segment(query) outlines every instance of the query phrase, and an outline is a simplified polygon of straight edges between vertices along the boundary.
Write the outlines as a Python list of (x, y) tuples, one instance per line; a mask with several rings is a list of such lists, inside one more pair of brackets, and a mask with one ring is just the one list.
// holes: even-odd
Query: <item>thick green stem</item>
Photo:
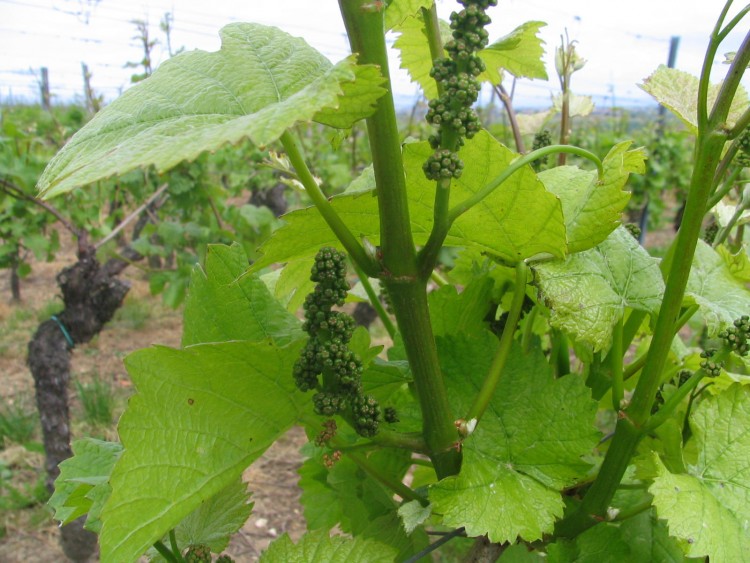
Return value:
[[(416, 392), (422, 412), (424, 437), (429, 449), (429, 454), (439, 478), (457, 474), (460, 469), (461, 457), (457, 447), (458, 435), (455, 425), (455, 419), (450, 408), (434, 341), (425, 290), (424, 286), (412, 284), (393, 284), (387, 286), (395, 310), (400, 332), (403, 338), (412, 372)], [(430, 336), (427, 343), (425, 336)]]
[[(587, 492), (579, 506), (556, 525), (555, 535), (559, 537), (574, 537), (586, 529), (596, 524), (605, 518), (607, 508), (623, 476), (642, 434), (627, 418), (618, 420), (613, 441), (605, 457), (597, 477)], [(603, 505), (604, 511), (600, 509)]]
[(303, 156), (299, 143), (290, 132), (286, 131), (282, 135), (280, 139), (295, 170), (308, 195), (326, 222), (343, 245), (352, 258), (368, 275), (376, 276), (379, 269), (374, 259), (367, 254), (361, 244), (354, 236), (330, 204), (308, 167)]
[(388, 92), (378, 100), (374, 114), (367, 119), (367, 124), (378, 196), (383, 273), (381, 277), (392, 301), (400, 333), (402, 334), (414, 381), (415, 389), (422, 409), (424, 438), (439, 478), (457, 474), (460, 469), (461, 457), (455, 446), (457, 434), (440, 367), (428, 310), (425, 279), (420, 279), (410, 221), (400, 141), (390, 84), (383, 18), (383, 4), (364, 0), (339, 0), (339, 5), (348, 34), (352, 51), (358, 53), (360, 63), (378, 65), (387, 83)]
[(521, 313), (526, 291), (528, 268), (524, 261), (520, 261), (516, 267), (516, 278), (512, 302), (504, 328), (501, 336), (500, 343), (492, 364), (480, 390), (465, 418), (466, 421), (480, 420), (493, 397), (509, 356), (515, 333)]

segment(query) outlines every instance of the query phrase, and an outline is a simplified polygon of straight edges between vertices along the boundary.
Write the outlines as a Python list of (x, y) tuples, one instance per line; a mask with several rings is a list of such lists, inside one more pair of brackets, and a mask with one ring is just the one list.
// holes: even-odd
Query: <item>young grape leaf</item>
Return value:
[(266, 551), (261, 554), (260, 563), (306, 563), (315, 562), (338, 563), (392, 563), (397, 557), (397, 551), (390, 546), (374, 540), (360, 537), (352, 538), (338, 535), (331, 537), (326, 529), (306, 533), (295, 545), (286, 533), (273, 542)]
[(553, 326), (574, 336), (577, 340), (591, 345), (595, 352), (607, 348), (611, 341), (613, 326), (622, 316), (625, 307), (653, 313), (660, 307), (664, 284), (657, 263), (638, 243), (624, 227), (619, 227), (604, 241), (594, 248), (570, 256), (564, 261), (541, 263), (534, 265), (535, 281), (543, 298), (552, 311), (550, 321)]
[(544, 41), (537, 36), (539, 30), (548, 24), (540, 21), (530, 21), (521, 25), (505, 36), (499, 39), (480, 51), (478, 55), (484, 62), (487, 70), (478, 77), (479, 81), (487, 81), (494, 85), (502, 83), (502, 70), (506, 71), (518, 78), (542, 79), (547, 80), (547, 74), (543, 59), (544, 51)]
[(270, 337), (282, 344), (304, 337), (299, 320), (285, 309), (270, 293), (261, 279), (255, 274), (247, 274), (248, 259), (241, 245), (235, 243), (231, 247), (222, 245), (208, 245), (204, 268), (199, 266), (194, 269), (185, 306), (182, 345), (187, 346), (201, 343), (224, 342), (235, 340), (260, 341)]
[[(345, 455), (330, 470), (324, 466), (321, 457), (322, 452), (312, 450), (313, 456), (306, 460), (299, 470), (302, 493), (300, 500), (304, 508), (305, 519), (310, 530), (322, 529), (327, 530), (336, 525), (343, 531), (358, 537), (372, 538), (394, 547), (403, 554), (396, 560), (403, 560), (426, 544), (426, 535), (417, 533), (408, 536), (397, 513), (398, 506), (393, 500), (393, 493), (371, 477)], [(410, 464), (410, 457), (405, 450), (382, 449), (369, 456), (368, 462), (382, 474), (400, 482)]]
[[(421, 87), (424, 95), (428, 100), (438, 98), (437, 83), (429, 74), (434, 63), (427, 39), (424, 20), (420, 17), (411, 16), (406, 18), (392, 30), (399, 34), (393, 46), (400, 51), (401, 68), (407, 71), (412, 81)], [(451, 38), (452, 32), (447, 22), (439, 20), (441, 39), (443, 44)]]
[[(589, 115), (594, 111), (595, 107), (592, 97), (584, 95), (579, 95), (569, 91), (568, 96), (568, 112), (569, 117), (584, 117)], [(564, 96), (562, 93), (553, 97), (551, 111), (558, 113), (562, 113), (563, 109), (563, 104)]]
[(410, 534), (427, 520), (432, 514), (430, 505), (424, 506), (417, 500), (404, 503), (398, 510), (398, 514), (402, 521), (407, 534)]
[(232, 535), (236, 533), (244, 524), (252, 511), (253, 504), (249, 502), (250, 495), (247, 490), (247, 485), (239, 478), (202, 504), (185, 518), (180, 523), (175, 529), (175, 533), (178, 545), (182, 546), (195, 545), (206, 545), (215, 553), (220, 553), (226, 548)]
[(243, 470), (295, 422), (305, 402), (289, 374), (303, 344), (299, 341), (281, 348), (271, 340), (256, 342), (230, 342), (219, 344), (197, 344), (181, 350), (159, 347), (142, 350), (128, 356), (126, 366), (137, 390), (121, 419), (118, 428), (125, 451), (111, 475), (112, 493), (102, 513), (103, 524), (100, 539), (103, 560), (133, 561), (191, 512), (240, 477)]
[(654, 502), (659, 518), (666, 520), (671, 535), (683, 540), (683, 548), (689, 557), (709, 557), (712, 563), (744, 561), (750, 551), (750, 534), (747, 529), (750, 518), (750, 405), (750, 387), (734, 384), (721, 394), (705, 396), (693, 410), (689, 418), (692, 436), (686, 446), (685, 455), (689, 474), (672, 474), (655, 455), (657, 475), (648, 491), (654, 496)]
[[(459, 247), (472, 247), (511, 263), (540, 254), (561, 257), (565, 255), (566, 237), (561, 206), (557, 197), (545, 189), (530, 167), (523, 167), (482, 201), (458, 218), (450, 230), (445, 245)], [(278, 230), (260, 247), (263, 254), (251, 269), (256, 271), (273, 263), (314, 255), (320, 247), (328, 245), (340, 247), (340, 243), (315, 208), (307, 208), (285, 215), (286, 225)], [(483, 130), (466, 143), (458, 154), (467, 165), (463, 175), (452, 182), (451, 203), (460, 202), (472, 196), (501, 173), (518, 156)], [(405, 144), (403, 153), (412, 230), (417, 244), (425, 244), (432, 226), (435, 184), (424, 176), (422, 165), (432, 151), (427, 142)], [(379, 244), (379, 224), (377, 200), (368, 193), (331, 198), (331, 204), (356, 237), (366, 237), (373, 244)]]
[(605, 240), (620, 222), (621, 214), (630, 197), (630, 193), (622, 190), (630, 173), (644, 173), (646, 153), (642, 149), (628, 150), (631, 142), (624, 142), (613, 147), (603, 161), (604, 174), (602, 183), (598, 182), (596, 171), (587, 171), (571, 166), (561, 166), (539, 173), (538, 177), (544, 184), (546, 188), (560, 198), (567, 231), (568, 253), (574, 253), (589, 249)]
[(642, 561), (652, 563), (683, 563), (685, 558), (676, 540), (670, 537), (665, 523), (657, 519), (653, 510), (649, 510), (616, 524), (603, 522), (591, 528), (572, 540), (559, 540), (549, 546), (547, 551), (549, 563), (599, 563), (604, 560), (610, 563), (630, 563)]
[(222, 45), (218, 52), (195, 50), (182, 53), (164, 62), (149, 78), (134, 86), (100, 112), (76, 134), (52, 160), (38, 182), (38, 190), (46, 197), (64, 193), (77, 187), (140, 167), (154, 165), (158, 171), (166, 170), (183, 160), (193, 160), (202, 152), (215, 150), (227, 143), (236, 143), (246, 138), (259, 145), (267, 145), (296, 123), (315, 120), (338, 127), (348, 127), (374, 110), (374, 103), (384, 92), (380, 71), (357, 67), (351, 57), (334, 66), (320, 53), (298, 38), (294, 38), (276, 28), (244, 23), (233, 23), (220, 30)]
[(546, 554), (540, 553), (537, 551), (530, 551), (526, 544), (519, 544), (511, 545), (504, 550), (497, 563), (544, 563), (547, 561)]
[(742, 247), (735, 254), (723, 244), (714, 249), (721, 255), (731, 274), (738, 280), (745, 283), (750, 282), (750, 254), (748, 254), (748, 243), (744, 242)]
[[(551, 530), (563, 510), (561, 490), (578, 482), (591, 468), (582, 458), (590, 453), (600, 436), (594, 425), (596, 406), (581, 378), (573, 375), (554, 380), (549, 364), (539, 351), (523, 354), (515, 345), (488, 409), (473, 435), (464, 442), (464, 459), (460, 475), (447, 478), (430, 487), (429, 496), (435, 514), (442, 514), (444, 524), (451, 526), (465, 526), (469, 536), (488, 534), (492, 542), (513, 542), (519, 537), (525, 540), (535, 540)], [(465, 413), (473, 401), (492, 361), (498, 340), (487, 331), (437, 338), (440, 360), (454, 412)]]
[(604, 524), (599, 524), (581, 534), (573, 541), (559, 540), (549, 546), (547, 550), (549, 563), (597, 563), (604, 561), (611, 563), (629, 563), (636, 560), (632, 558), (631, 548), (623, 539), (619, 531), (615, 526)]
[(475, 277), (459, 295), (455, 286), (447, 285), (428, 294), (430, 315), (434, 335), (441, 336), (463, 332), (474, 333), (482, 330), (485, 318), (490, 309), (490, 299), (493, 287), (493, 280), (487, 275)]
[(387, 31), (399, 25), (409, 16), (419, 17), (421, 8), (430, 9), (434, 0), (391, 0), (387, 7), (385, 14), (385, 26)]
[(688, 301), (692, 300), (700, 307), (700, 311), (706, 322), (709, 336), (714, 336), (733, 321), (750, 311), (750, 293), (742, 282), (735, 277), (722, 256), (708, 244), (699, 240), (696, 249), (692, 267), (686, 289), (686, 297)]
[[(639, 86), (683, 121), (694, 134), (698, 132), (698, 105), (699, 79), (686, 72), (661, 65)], [(741, 85), (735, 94), (727, 120), (727, 127), (731, 127), (748, 107), (749, 102), (747, 92)], [(721, 88), (721, 84), (709, 85), (707, 98), (708, 108), (713, 106)]]
[(103, 500), (109, 496), (110, 490), (108, 479), (116, 462), (121, 456), (123, 449), (122, 444), (88, 438), (72, 442), (73, 457), (63, 461), (59, 467), (60, 473), (55, 482), (55, 491), (47, 503), (55, 512), (54, 517), (64, 526), (81, 516), (89, 513), (84, 527), (97, 533), (101, 525), (100, 512)]

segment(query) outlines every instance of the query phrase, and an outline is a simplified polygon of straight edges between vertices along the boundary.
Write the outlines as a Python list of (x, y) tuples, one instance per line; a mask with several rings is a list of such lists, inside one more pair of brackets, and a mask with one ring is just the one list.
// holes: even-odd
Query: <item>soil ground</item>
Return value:
[[(129, 352), (155, 344), (179, 346), (181, 331), (181, 311), (164, 307), (159, 296), (150, 296), (147, 282), (140, 271), (131, 266), (123, 275), (132, 285), (123, 307), (116, 317), (94, 341), (76, 348), (72, 360), (72, 378), (84, 384), (97, 379), (110, 385), (117, 400), (116, 417), (123, 410), (127, 398), (133, 391), (122, 361)], [(307, 440), (300, 429), (294, 429), (246, 471), (245, 476), (254, 504), (252, 515), (239, 534), (235, 536), (226, 552), (240, 562), (256, 561), (260, 552), (274, 539), (286, 532), (296, 541), (303, 533), (305, 525), (299, 500), (297, 468), (301, 462), (299, 447)], [(76, 261), (72, 253), (61, 253), (54, 262), (34, 264), (31, 275), (21, 281), (22, 303), (11, 303), (8, 271), (0, 271), (0, 376), (3, 384), (0, 388), (1, 406), (22, 405), (33, 410), (33, 381), (26, 365), (26, 347), (39, 323), (47, 319), (61, 302), (55, 279), (57, 272)], [(33, 489), (43, 473), (43, 455), (8, 443), (6, 449), (0, 452), (0, 468), (9, 468), (10, 481), (0, 474), (0, 563), (51, 563), (67, 561), (58, 544), (58, 529), (40, 498), (23, 508), (5, 509), (12, 494), (8, 485), (20, 490)], [(74, 438), (90, 435), (116, 439), (115, 426), (95, 427), (83, 420), (81, 404), (73, 386), (70, 394)]]

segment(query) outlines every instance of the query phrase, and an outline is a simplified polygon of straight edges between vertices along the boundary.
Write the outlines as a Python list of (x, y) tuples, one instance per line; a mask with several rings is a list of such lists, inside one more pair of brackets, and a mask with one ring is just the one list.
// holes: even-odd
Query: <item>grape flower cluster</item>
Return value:
[(748, 336), (750, 333), (750, 316), (744, 315), (735, 320), (732, 326), (719, 333), (719, 337), (723, 340), (724, 345), (730, 350), (741, 356), (746, 356), (750, 350), (750, 346), (748, 343)]
[(358, 434), (365, 437), (372, 437), (377, 433), (382, 411), (376, 399), (363, 393), (361, 379), (363, 369), (361, 358), (348, 347), (354, 328), (354, 321), (348, 314), (333, 310), (334, 306), (343, 306), (349, 288), (346, 278), (346, 256), (334, 248), (326, 247), (317, 252), (310, 279), (316, 283), (313, 293), (307, 295), (304, 303), (305, 317), (303, 328), (310, 336), (307, 344), (294, 366), (293, 373), (296, 386), (302, 391), (316, 390), (313, 400), (314, 411), (319, 415), (330, 416), (341, 414), (351, 421)]
[(464, 166), (454, 150), (463, 145), (463, 138), (472, 138), (480, 129), (479, 120), (472, 107), (478, 96), (480, 87), (476, 79), (485, 69), (485, 64), (475, 53), (488, 45), (488, 32), (483, 28), (491, 22), (485, 12), (488, 8), (497, 4), (497, 0), (459, 0), (465, 9), (451, 14), (452, 39), (444, 46), (449, 56), (435, 59), (430, 74), (440, 86), (441, 94), (430, 102), (426, 120), (437, 127), (437, 133), (430, 136), (430, 144), (435, 151), (422, 166), (427, 179), (436, 180), (460, 177)]

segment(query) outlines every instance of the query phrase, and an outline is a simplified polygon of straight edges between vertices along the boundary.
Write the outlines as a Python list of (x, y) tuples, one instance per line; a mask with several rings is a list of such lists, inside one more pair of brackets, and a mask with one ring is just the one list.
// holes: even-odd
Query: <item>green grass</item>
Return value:
[(85, 422), (93, 426), (109, 426), (113, 423), (116, 400), (114, 391), (110, 385), (98, 378), (94, 378), (90, 383), (83, 383), (76, 381), (75, 386), (82, 408), (82, 414)]
[(39, 323), (41, 323), (49, 319), (54, 315), (56, 315), (63, 311), (64, 307), (64, 303), (58, 298), (55, 298), (44, 303), (36, 312), (36, 318)]
[(32, 402), (24, 397), (20, 397), (15, 400), (0, 399), (0, 449), (6, 442), (10, 442), (22, 444), (30, 441), (34, 436), (38, 427), (38, 416)]
[(117, 310), (113, 319), (116, 324), (125, 328), (136, 330), (143, 328), (148, 320), (152, 317), (152, 305), (142, 300), (138, 300), (132, 299), (125, 302), (121, 308)]

